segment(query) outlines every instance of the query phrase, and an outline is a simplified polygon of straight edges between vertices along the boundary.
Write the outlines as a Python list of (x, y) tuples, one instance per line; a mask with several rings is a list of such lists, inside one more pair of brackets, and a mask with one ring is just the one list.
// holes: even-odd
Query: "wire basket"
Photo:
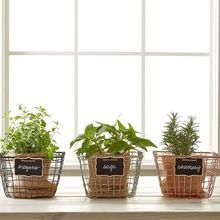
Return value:
[[(87, 159), (82, 155), (78, 156), (79, 161), (81, 170), (83, 183), (86, 195), (90, 198), (114, 198), (133, 197), (135, 196), (138, 182), (141, 164), (143, 156), (142, 152), (131, 152), (121, 155), (117, 155), (105, 154), (93, 156)], [(123, 175), (110, 175), (112, 176), (104, 175), (97, 175), (97, 158), (123, 158), (124, 162), (124, 170)]]
[[(0, 159), (1, 163), (1, 175), (3, 188), (5, 193), (6, 197), (21, 198), (31, 199), (32, 198), (46, 198), (53, 197), (55, 194), (58, 186), (63, 165), (64, 158), (65, 154), (64, 152), (55, 152), (53, 160), (49, 160), (45, 155), (40, 153), (32, 154), (18, 154), (14, 156), (8, 155), (1, 155)], [(24, 169), (25, 172), (31, 172), (27, 169), (31, 169), (36, 170), (40, 167), (32, 164), (28, 165), (25, 165), (27, 159), (30, 162), (39, 160), (43, 161), (41, 163), (42, 167), (40, 175), (32, 175), (28, 176), (25, 174), (18, 174), (16, 170), (16, 159), (21, 161), (24, 163), (18, 167)]]
[[(153, 152), (156, 168), (156, 169), (162, 194), (167, 197), (172, 197), (195, 198), (208, 198), (212, 195), (216, 178), (216, 174), (220, 159), (220, 154), (209, 152), (197, 152), (188, 157), (175, 156), (165, 151), (155, 151)], [(184, 162), (188, 160), (192, 161), (200, 161), (202, 165), (201, 171), (199, 170), (197, 165), (192, 165), (188, 166), (179, 164), (177, 164), (177, 159)], [(200, 175), (193, 175), (195, 174), (189, 175), (190, 174), (184, 175), (177, 173), (177, 169), (188, 169), (187, 173), (194, 169), (198, 169), (196, 172), (201, 172)]]

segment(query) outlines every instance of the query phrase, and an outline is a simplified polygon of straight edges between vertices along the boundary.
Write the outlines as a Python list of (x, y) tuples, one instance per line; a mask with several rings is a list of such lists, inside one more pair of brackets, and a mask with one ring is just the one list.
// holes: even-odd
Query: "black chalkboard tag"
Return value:
[(26, 157), (28, 158), (15, 158), (14, 162), (15, 166), (14, 167), (15, 171), (15, 175), (30, 176), (42, 176), (43, 174), (43, 159), (41, 158), (32, 158)]
[(201, 176), (203, 173), (203, 159), (201, 158), (192, 158), (188, 157), (190, 158), (176, 158), (175, 163), (175, 175), (192, 176)]
[(96, 158), (96, 175), (107, 176), (123, 176), (124, 174), (124, 158), (122, 157), (99, 157), (101, 158)]

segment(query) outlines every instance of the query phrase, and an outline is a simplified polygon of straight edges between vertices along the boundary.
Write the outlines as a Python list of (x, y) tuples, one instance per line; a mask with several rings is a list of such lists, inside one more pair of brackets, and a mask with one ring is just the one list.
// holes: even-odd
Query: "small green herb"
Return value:
[(20, 114), (12, 117), (10, 112), (5, 114), (4, 117), (9, 120), (9, 127), (3, 139), (0, 139), (0, 143), (2, 148), (2, 151), (6, 153), (13, 151), (18, 154), (35, 153), (40, 153), (38, 152), (44, 153), (50, 158), (48, 159), (53, 159), (53, 155), (55, 151), (59, 149), (56, 145), (54, 138), (53, 140), (54, 135), (58, 129), (59, 123), (54, 121), (54, 126), (49, 130), (45, 127), (47, 126), (45, 118), (51, 116), (47, 113), (46, 109), (41, 106), (35, 108), (36, 114), (31, 112), (21, 105), (19, 105), (18, 108)]
[(188, 121), (184, 121), (182, 124), (179, 120), (180, 117), (179, 117), (178, 113), (171, 113), (169, 116), (170, 121), (165, 123), (165, 127), (164, 125), (165, 130), (163, 133), (162, 144), (166, 145), (165, 146), (165, 150), (166, 150), (175, 155), (190, 155), (195, 151), (198, 146), (199, 140), (198, 130), (199, 124), (195, 122), (195, 118), (191, 116), (188, 117)]
[(70, 148), (76, 144), (77, 142), (81, 142), (81, 147), (76, 150), (77, 155), (83, 154), (87, 158), (88, 158), (95, 154), (107, 153), (116, 154), (122, 154), (131, 150), (135, 150), (139, 151), (143, 150), (147, 151), (147, 147), (157, 147), (154, 143), (147, 139), (143, 138), (137, 136), (137, 133), (131, 124), (128, 124), (128, 128), (124, 125), (118, 119), (114, 125), (97, 122), (95, 124), (91, 124), (87, 125), (85, 129), (83, 134), (81, 134), (73, 140), (70, 144)]

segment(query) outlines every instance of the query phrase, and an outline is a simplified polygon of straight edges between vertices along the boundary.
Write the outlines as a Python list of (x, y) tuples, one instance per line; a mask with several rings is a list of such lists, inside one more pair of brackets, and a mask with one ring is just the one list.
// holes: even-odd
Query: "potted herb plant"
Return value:
[(132, 125), (129, 123), (127, 127), (118, 120), (114, 125), (98, 122), (94, 124), (87, 125), (83, 134), (81, 134), (70, 143), (70, 147), (72, 147), (79, 142), (81, 143), (79, 148), (76, 151), (80, 162), (84, 186), (87, 196), (91, 198), (102, 198), (109, 197), (114, 198), (127, 197), (131, 197), (135, 195), (139, 175), (140, 167), (143, 155), (142, 151), (147, 151), (147, 147), (156, 147), (154, 143), (147, 139), (139, 137)]
[(220, 157), (217, 153), (203, 152), (196, 152), (199, 141), (199, 125), (194, 117), (189, 116), (187, 121), (181, 122), (178, 113), (170, 113), (169, 117), (169, 121), (165, 123), (164, 129), (162, 136), (162, 142), (165, 151), (154, 151), (154, 157), (162, 193), (166, 196), (177, 197), (195, 197), (202, 198), (211, 196), (214, 186), (216, 171)]
[(26, 198), (51, 197), (55, 194), (59, 180), (62, 168), (64, 156), (64, 152), (55, 152), (59, 149), (54, 139), (54, 134), (58, 131), (59, 122), (55, 122), (51, 129), (47, 128), (46, 118), (51, 117), (42, 106), (35, 108), (36, 112), (31, 112), (25, 107), (18, 105), (19, 114), (12, 117), (10, 112), (5, 114), (5, 118), (9, 120), (9, 126), (4, 137), (0, 140), (1, 148), (3, 153), (1, 156), (1, 163), (2, 177), (5, 194), (9, 197)]

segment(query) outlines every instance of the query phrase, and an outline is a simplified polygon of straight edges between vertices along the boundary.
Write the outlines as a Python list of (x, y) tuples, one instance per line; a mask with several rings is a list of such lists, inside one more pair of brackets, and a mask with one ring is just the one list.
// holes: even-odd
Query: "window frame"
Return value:
[[(74, 51), (70, 52), (32, 51), (9, 51), (9, 0), (3, 0), (2, 3), (2, 77), (2, 92), (1, 101), (2, 107), (0, 110), (1, 115), (9, 110), (9, 57), (13, 55), (37, 55), (41, 56), (48, 55), (67, 55), (74, 56), (74, 104), (75, 108), (74, 115), (74, 135), (78, 135), (78, 60), (79, 56), (95, 56), (99, 55), (114, 56), (137, 56), (141, 57), (141, 128), (143, 135), (145, 132), (145, 117), (146, 112), (145, 93), (145, 86), (146, 68), (145, 64), (147, 56), (205, 56), (210, 58), (210, 112), (210, 129), (209, 133), (212, 150), (216, 149), (220, 154), (220, 126), (219, 128), (220, 120), (220, 91), (219, 87), (220, 83), (219, 61), (219, 53), (220, 49), (219, 42), (219, 17), (220, 5), (218, 0), (210, 0), (210, 49), (209, 53), (185, 52), (146, 52), (146, 37), (145, 22), (146, 18), (145, 13), (145, 6), (146, 0), (141, 0), (142, 4), (141, 21), (142, 32), (141, 33), (141, 52), (80, 52), (78, 49), (78, 2), (81, 0), (74, 0), (74, 14), (75, 18), (74, 23)], [(68, 170), (73, 169), (78, 170), (79, 166), (68, 161), (64, 168)], [(1, 130), (3, 135), (8, 126), (8, 121), (3, 119), (1, 121)], [(143, 165), (143, 169), (153, 169), (153, 163)]]

